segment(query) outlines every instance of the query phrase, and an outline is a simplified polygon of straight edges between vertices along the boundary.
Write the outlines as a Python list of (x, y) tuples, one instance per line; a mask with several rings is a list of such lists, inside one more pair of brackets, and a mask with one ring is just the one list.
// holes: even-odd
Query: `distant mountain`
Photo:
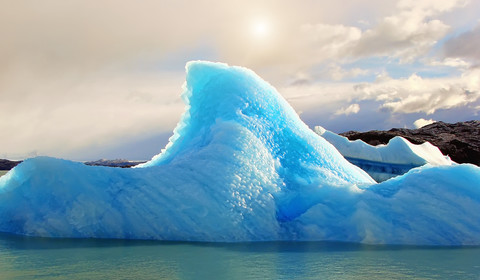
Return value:
[(100, 159), (100, 160), (85, 162), (86, 165), (95, 166), (119, 167), (124, 168), (129, 168), (145, 162), (146, 161), (132, 161), (124, 159), (113, 159), (115, 160)]
[(401, 136), (407, 139), (414, 144), (420, 144), (427, 141), (436, 146), (441, 150), (444, 155), (448, 155), (452, 160), (458, 163), (472, 163), (480, 166), (480, 121), (476, 120), (461, 122), (453, 124), (441, 122), (436, 122), (418, 129), (410, 129), (396, 128), (386, 131), (379, 131), (375, 130), (366, 132), (351, 131), (339, 134), (351, 140), (360, 139), (367, 143), (372, 145), (387, 144), (390, 139), (396, 136)]
[(20, 161), (12, 161), (4, 159), (0, 159), (0, 170), (9, 170), (11, 169), (20, 163), (22, 162)]
[[(115, 160), (100, 159), (100, 160), (85, 162), (86, 165), (97, 166), (117, 167), (124, 168), (129, 168), (145, 162), (146, 161), (134, 161), (123, 159), (113, 159)], [(4, 159), (0, 159), (0, 170), (9, 170), (16, 166), (17, 165), (23, 161), (12, 161)]]

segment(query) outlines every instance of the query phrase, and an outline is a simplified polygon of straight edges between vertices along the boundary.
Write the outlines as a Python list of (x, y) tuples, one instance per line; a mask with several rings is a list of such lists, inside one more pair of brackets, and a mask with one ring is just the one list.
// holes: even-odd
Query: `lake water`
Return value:
[(110, 240), (80, 239), (58, 239), (30, 238), (5, 234), (0, 234), (0, 279), (188, 279), (413, 279), (480, 279), (480, 247), (458, 248), (419, 247), (405, 246), (371, 246), (356, 244), (325, 242), (283, 242), (237, 243), (232, 244)]

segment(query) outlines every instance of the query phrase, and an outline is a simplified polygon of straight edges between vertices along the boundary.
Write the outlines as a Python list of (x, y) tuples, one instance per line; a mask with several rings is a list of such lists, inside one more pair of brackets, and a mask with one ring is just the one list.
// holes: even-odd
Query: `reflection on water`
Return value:
[(454, 248), (399, 246), (372, 246), (356, 244), (325, 242), (284, 242), (238, 243), (231, 244), (112, 240), (84, 239), (54, 239), (32, 238), (0, 234), (0, 279), (174, 279), (353, 279), (403, 279), (407, 278), (434, 279), (480, 279), (480, 247)]

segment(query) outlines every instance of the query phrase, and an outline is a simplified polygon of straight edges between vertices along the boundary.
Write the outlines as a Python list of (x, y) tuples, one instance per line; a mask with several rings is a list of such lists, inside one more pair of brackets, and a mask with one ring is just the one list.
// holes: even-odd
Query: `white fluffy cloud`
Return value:
[[(359, 101), (374, 101), (378, 110), (386, 111), (392, 114), (422, 114), (433, 115), (439, 110), (458, 108), (462, 106), (475, 106), (476, 102), (480, 101), (480, 69), (472, 69), (459, 76), (443, 78), (423, 78), (418, 75), (414, 74), (407, 78), (394, 79), (384, 74), (379, 76), (375, 82), (357, 84), (353, 83), (344, 83), (296, 84), (278, 89), (299, 113), (310, 112), (321, 110), (335, 116), (341, 117), (359, 113), (360, 109)], [(370, 114), (377, 114), (373, 110)], [(316, 124), (321, 124), (321, 120)], [(351, 105), (345, 106), (346, 103)]]
[(436, 17), (455, 8), (464, 6), (466, 2), (462, 0), (432, 1), (428, 0), (418, 1), (408, 1), (399, 1), (395, 14), (383, 18), (376, 24), (369, 29), (363, 30), (356, 26), (348, 26), (340, 24), (327, 24), (323, 23), (302, 25), (301, 31), (306, 39), (307, 49), (312, 52), (312, 62), (318, 62), (328, 59), (351, 59), (368, 56), (385, 56), (399, 58), (406, 62), (410, 62), (431, 50), (432, 46), (445, 36), (450, 27)]
[(456, 78), (432, 78), (426, 79), (414, 74), (405, 79), (398, 79), (384, 78), (374, 83), (365, 84), (357, 86), (356, 90), (362, 94), (364, 99), (374, 99), (383, 102), (383, 108), (391, 111), (394, 113), (421, 113), (432, 114), (441, 109), (448, 109), (469, 104), (477, 101), (480, 97), (480, 69), (473, 69)]
[(359, 104), (352, 104), (347, 107), (343, 107), (335, 112), (335, 115), (347, 115), (347, 116), (351, 114), (356, 114), (360, 111), (360, 107)]
[(417, 120), (412, 124), (416, 127), (414, 128), (420, 128), (433, 123), (436, 121), (432, 119), (425, 120), (427, 119), (425, 119), (421, 118)]

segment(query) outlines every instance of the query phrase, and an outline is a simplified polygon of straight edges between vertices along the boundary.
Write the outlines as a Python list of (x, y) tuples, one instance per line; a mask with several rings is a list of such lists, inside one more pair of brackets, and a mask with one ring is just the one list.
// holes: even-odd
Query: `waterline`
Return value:
[(198, 243), (174, 242), (84, 239), (58, 239), (32, 238), (0, 234), (0, 268), (2, 279), (177, 279), (343, 279), (406, 279), (410, 278), (433, 279), (480, 279), (480, 247), (429, 247), (407, 246), (373, 246), (357, 244), (326, 242), (272, 242), (250, 243)]

